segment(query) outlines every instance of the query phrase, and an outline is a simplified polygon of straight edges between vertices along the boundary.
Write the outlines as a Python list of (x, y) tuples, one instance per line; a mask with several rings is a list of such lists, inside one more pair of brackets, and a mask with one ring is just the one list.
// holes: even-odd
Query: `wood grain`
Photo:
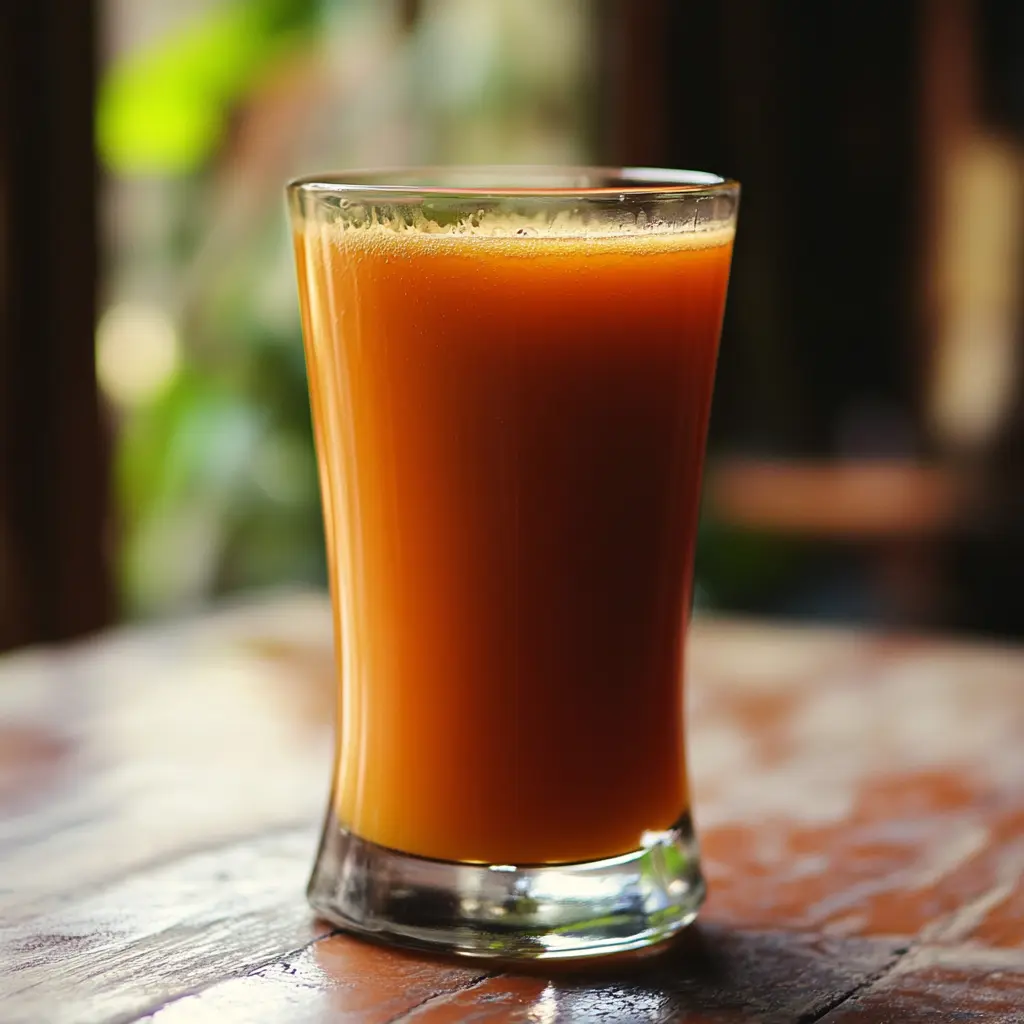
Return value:
[(329, 611), (320, 598), (298, 597), (223, 612), (214, 617), (147, 630), (117, 632), (102, 640), (54, 651), (38, 650), (7, 657), (0, 668), (0, 914), (9, 921), (23, 910), (33, 914), (48, 896), (64, 897), (70, 887), (69, 856), (77, 889), (98, 884), (153, 862), (273, 828), (313, 824), (323, 812), (329, 783), (332, 661)]
[(16, 654), (0, 661), (0, 1021), (10, 1024), (392, 1021), (722, 1021), (811, 1022), (1024, 1021), (1024, 651), (930, 639), (706, 621), (695, 627), (689, 655), (691, 752), (697, 815), (712, 893), (699, 926), (666, 953), (575, 969), (499, 969), (402, 953), (339, 935), (311, 917), (302, 894), (327, 793), (333, 707), (329, 611), (321, 596), (293, 594), (230, 608), (188, 622), (110, 634), (86, 645)]
[(915, 949), (871, 984), (858, 991), (821, 1019), (822, 1024), (883, 1024), (892, 1020), (904, 1024), (929, 1024), (934, 1021), (979, 1021), (988, 1024), (1019, 1024), (1024, 1018), (1024, 953), (993, 952), (973, 946)]
[[(529, 974), (462, 972), (462, 976), (418, 977), (428, 963), (339, 936), (314, 944), (286, 966), (277, 963), (174, 1003), (150, 1019), (161, 1024), (180, 1024), (229, 1019), (237, 1008), (260, 1006), (253, 1023), (281, 1020), (281, 1008), (288, 1006), (288, 1020), (303, 1024), (341, 1019), (371, 1024), (399, 1019), (425, 1024), (455, 1024), (462, 1021), (641, 1021), (691, 1019), (711, 1022), (735, 1020), (791, 1021), (795, 1015), (813, 1018), (849, 991), (885, 970), (897, 955), (894, 944), (881, 941), (821, 940), (811, 936), (786, 936), (775, 933), (741, 933), (701, 927), (670, 953), (620, 971), (555, 972), (539, 969)], [(403, 985), (402, 995), (384, 1006), (379, 998), (370, 1005), (361, 986), (351, 984), (353, 975), (374, 977), (380, 991)], [(414, 990), (419, 999), (395, 1015), (395, 1006)]]

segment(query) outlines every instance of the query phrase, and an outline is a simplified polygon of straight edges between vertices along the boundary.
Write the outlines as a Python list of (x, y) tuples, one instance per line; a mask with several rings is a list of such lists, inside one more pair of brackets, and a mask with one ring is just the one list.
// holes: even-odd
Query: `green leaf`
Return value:
[(274, 63), (303, 42), (316, 22), (316, 0), (232, 0), (156, 43), (115, 62), (101, 83), (96, 114), (97, 148), (107, 167), (121, 174), (187, 174), (201, 167), (215, 151), (224, 134), (229, 110)]

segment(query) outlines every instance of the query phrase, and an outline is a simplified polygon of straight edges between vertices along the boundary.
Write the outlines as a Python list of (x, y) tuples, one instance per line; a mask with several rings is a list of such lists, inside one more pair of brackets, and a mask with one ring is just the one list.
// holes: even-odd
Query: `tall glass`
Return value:
[(705, 892), (690, 820), (685, 758), (683, 666), (703, 457), (739, 194), (738, 184), (704, 173), (652, 170), (455, 168), (307, 177), (288, 186), (335, 620), (339, 713), (333, 794), (308, 894), (314, 909), (340, 926), (400, 943), (480, 956), (575, 957), (642, 947), (668, 937), (693, 920)]

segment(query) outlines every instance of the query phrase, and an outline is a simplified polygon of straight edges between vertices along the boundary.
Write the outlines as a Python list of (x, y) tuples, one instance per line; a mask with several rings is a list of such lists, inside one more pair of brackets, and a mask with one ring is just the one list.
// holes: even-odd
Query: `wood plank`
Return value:
[[(1019, 783), (1024, 774), (1024, 657), (1018, 649), (887, 638), (880, 635), (777, 630), (769, 635), (750, 627), (709, 625), (696, 636), (691, 660), (694, 688), (690, 738), (697, 826), (702, 839), (711, 894), (706, 913), (742, 927), (793, 927), (840, 935), (913, 934), (997, 893), (1020, 891), (1024, 861), (1018, 841), (1024, 814)], [(1011, 924), (1007, 936), (1023, 937)]]
[(333, 680), (329, 610), (318, 595), (260, 602), (202, 619), (110, 634), (103, 639), (58, 650), (27, 652), (0, 660), (0, 912), (6, 920), (37, 910), (47, 900), (119, 877), (146, 864), (274, 828), (317, 823), (324, 810), (329, 786)]
[(822, 1024), (888, 1024), (891, 1020), (903, 1024), (932, 1024), (937, 1021), (980, 1022), (987, 1024), (1019, 1024), (1024, 1017), (1024, 954), (1020, 951), (991, 951), (972, 946), (953, 948), (924, 947), (912, 951), (872, 984), (857, 992), (820, 1019)]
[[(422, 1024), (457, 1024), (464, 1021), (493, 1022), (613, 1021), (621, 1024), (676, 1020), (707, 1022), (810, 1020), (890, 966), (900, 955), (896, 942), (829, 939), (782, 933), (742, 933), (702, 926), (666, 955), (638, 961), (630, 968), (535, 969), (529, 973), (494, 974), (446, 971), (435, 962), (389, 953), (338, 935), (307, 947), (285, 970), (280, 963), (181, 1000), (147, 1018), (157, 1024), (200, 1024), (244, 1020), (249, 1024), (287, 1020), (293, 1024), (318, 1024), (335, 1021), (381, 1024), (386, 1021), (407, 1021)], [(377, 975), (380, 990), (395, 993), (389, 1000), (368, 1003), (362, 983), (368, 973)], [(408, 1003), (407, 1009), (395, 1011), (398, 1002)], [(410, 993), (420, 998), (410, 1004)]]
[(314, 921), (301, 897), (316, 836), (307, 830), (270, 835), (172, 860), (76, 898), (73, 893), (30, 921), (0, 926), (0, 960), (6, 971), (1, 987), (4, 1024), (69, 1024), (127, 1019), (182, 992), (250, 970), (288, 950), (300, 949), (331, 929)]
[(321, 1020), (351, 1024), (376, 1024), (416, 1018), (420, 1008), (472, 988), (490, 975), (473, 965), (441, 962), (338, 935), (316, 943), (291, 956), (266, 965), (248, 975), (215, 985), (203, 992), (170, 1003), (143, 1019), (157, 1024), (229, 1024), (235, 1020), (255, 1024), (286, 1021), (290, 1024)]

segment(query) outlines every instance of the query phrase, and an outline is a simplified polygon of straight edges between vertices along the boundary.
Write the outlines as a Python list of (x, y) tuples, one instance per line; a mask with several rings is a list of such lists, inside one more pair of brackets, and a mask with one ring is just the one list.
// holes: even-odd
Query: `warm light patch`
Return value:
[(171, 320), (161, 308), (144, 304), (120, 303), (109, 308), (100, 319), (96, 333), (96, 362), (99, 384), (106, 395), (119, 406), (135, 406), (155, 396), (171, 381), (180, 363), (180, 344)]

